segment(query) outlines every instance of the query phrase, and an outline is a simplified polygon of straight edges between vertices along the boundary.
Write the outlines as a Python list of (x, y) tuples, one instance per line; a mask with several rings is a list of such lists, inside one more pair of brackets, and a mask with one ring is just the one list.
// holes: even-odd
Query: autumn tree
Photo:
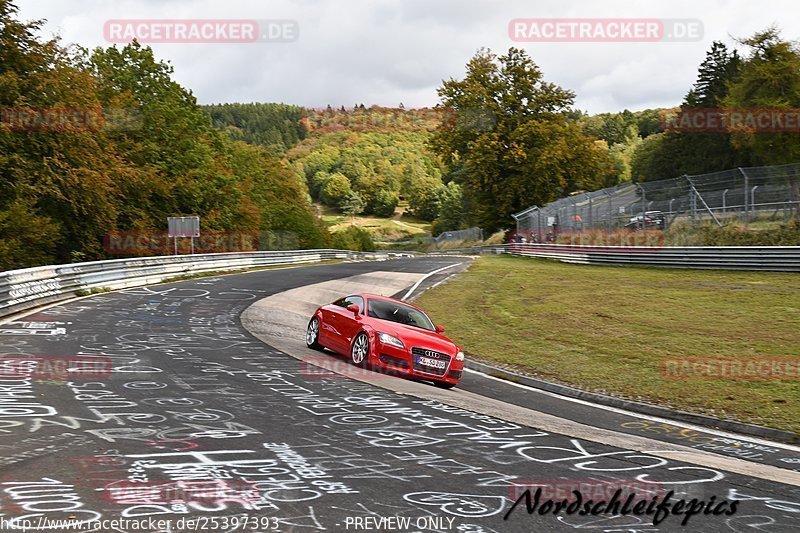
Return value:
[(438, 130), (433, 140), (433, 147), (451, 167), (463, 188), (463, 192), (472, 207), (470, 221), (489, 231), (510, 227), (512, 223), (511, 214), (533, 204), (541, 205), (578, 189), (597, 188), (613, 170), (611, 161), (606, 152), (584, 133), (578, 123), (564, 115), (573, 104), (573, 93), (545, 80), (540, 70), (522, 49), (510, 48), (507, 54), (499, 57), (487, 50), (481, 50), (467, 63), (467, 73), (463, 80), (448, 79), (438, 91), (443, 109), (456, 119)]

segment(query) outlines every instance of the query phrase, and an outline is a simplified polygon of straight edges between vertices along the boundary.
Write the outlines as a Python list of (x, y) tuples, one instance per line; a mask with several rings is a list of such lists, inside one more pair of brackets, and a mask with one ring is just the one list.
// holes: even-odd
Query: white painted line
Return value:
[(478, 374), (485, 378), (495, 380), (510, 385), (563, 400), (604, 410), (615, 413), (660, 423), (664, 423), (730, 439), (753, 443), (800, 453), (800, 447), (761, 439), (760, 438), (741, 435), (673, 420), (652, 416), (594, 403), (588, 401), (570, 397), (531, 387), (509, 381), (474, 370), (466, 368), (467, 372)]
[(420, 285), (424, 281), (430, 277), (444, 270), (463, 264), (463, 262), (452, 264), (433, 271), (427, 274), (418, 280), (400, 300), (406, 300)]
[(55, 302), (31, 309), (18, 312), (0, 319), (0, 326), (5, 325), (12, 322), (16, 322), (31, 315), (44, 311), (45, 311), (57, 306), (73, 303), (77, 301), (101, 294), (106, 294), (112, 292), (116, 292), (125, 289), (118, 289), (106, 292), (74, 297), (64, 300), (60, 300)]

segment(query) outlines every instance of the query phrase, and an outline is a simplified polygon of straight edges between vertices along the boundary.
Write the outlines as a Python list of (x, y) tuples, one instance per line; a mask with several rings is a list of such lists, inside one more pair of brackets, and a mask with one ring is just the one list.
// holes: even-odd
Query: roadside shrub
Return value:
[(762, 230), (749, 230), (742, 227), (733, 225), (720, 228), (716, 226), (705, 226), (700, 229), (700, 233), (704, 245), (709, 246), (795, 246), (800, 245), (800, 220), (793, 218), (788, 223), (782, 224), (776, 229)]
[(712, 223), (706, 223), (694, 229), (688, 221), (683, 221), (674, 224), (666, 231), (665, 240), (667, 246), (800, 246), (800, 220), (793, 218), (789, 221), (775, 228), (767, 229), (748, 229), (740, 225), (735, 224), (719, 227)]
[(356, 226), (351, 226), (345, 229), (332, 233), (332, 246), (336, 249), (340, 249), (356, 251), (375, 251), (375, 244), (371, 237), (369, 232)]

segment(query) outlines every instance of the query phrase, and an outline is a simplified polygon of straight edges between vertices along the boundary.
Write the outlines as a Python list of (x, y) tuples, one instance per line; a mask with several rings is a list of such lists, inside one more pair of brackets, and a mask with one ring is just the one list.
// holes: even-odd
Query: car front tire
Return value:
[(361, 331), (355, 338), (351, 350), (351, 362), (355, 365), (361, 367), (366, 367), (369, 360), (369, 340), (367, 334)]

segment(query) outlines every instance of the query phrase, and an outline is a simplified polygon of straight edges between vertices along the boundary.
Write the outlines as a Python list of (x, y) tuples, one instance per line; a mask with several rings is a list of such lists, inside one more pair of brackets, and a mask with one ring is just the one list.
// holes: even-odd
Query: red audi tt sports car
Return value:
[(442, 334), (444, 328), (434, 325), (428, 316), (419, 308), (391, 298), (368, 294), (357, 294), (342, 298), (330, 304), (318, 308), (308, 323), (305, 341), (309, 347), (315, 349), (327, 348), (342, 355), (349, 355), (352, 364), (401, 372), (409, 376), (432, 381), (436, 385), (443, 388), (452, 388), (458, 383), (463, 373), (464, 355), (460, 347)]

